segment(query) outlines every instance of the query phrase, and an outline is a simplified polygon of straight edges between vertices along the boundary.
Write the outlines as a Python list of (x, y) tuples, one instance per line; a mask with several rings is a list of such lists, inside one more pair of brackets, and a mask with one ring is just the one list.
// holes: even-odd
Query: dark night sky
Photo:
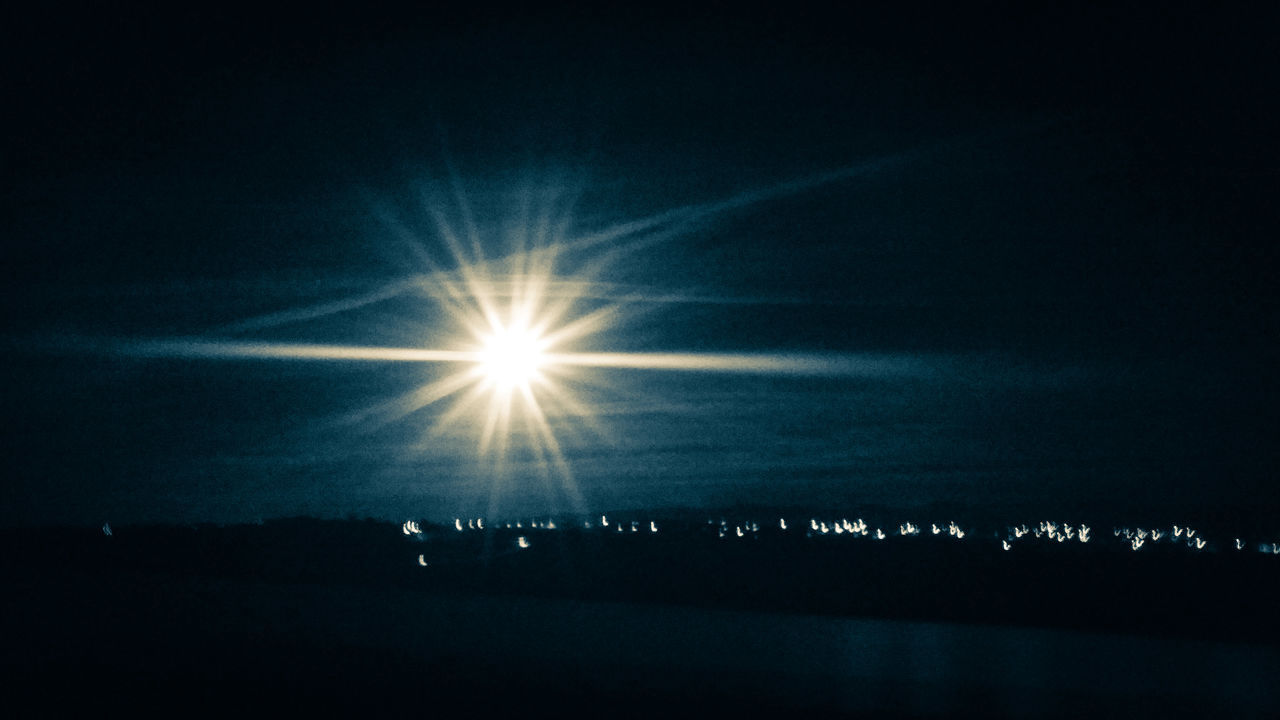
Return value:
[[(517, 472), (490, 506), (492, 481), (465, 422), (421, 444), (436, 406), (386, 426), (333, 424), (333, 418), (411, 389), (443, 372), (434, 366), (135, 359), (93, 351), (89, 340), (198, 335), (222, 336), (238, 321), (360, 294), (424, 269), (378, 214), (388, 208), (447, 267), (444, 245), (429, 233), (419, 190), (446, 190), (453, 166), (490, 252), (497, 252), (523, 197), (570, 221), (570, 236), (843, 168), (866, 168), (851, 178), (718, 213), (609, 267), (600, 299), (682, 295), (682, 301), (637, 302), (627, 321), (591, 339), (593, 350), (881, 353), (921, 371), (848, 379), (594, 371), (580, 389), (602, 432), (567, 414), (551, 417), (587, 506), (644, 508), (733, 503), (827, 505), (952, 503), (988, 508), (1274, 517), (1277, 431), (1274, 274), (1277, 219), (1276, 16), (1175, 3), (1155, 11), (1136, 4), (1094, 10), (1015, 3), (942, 10), (924, 4), (844, 16), (795, 11), (569, 12), (430, 10), (420, 14), (91, 8), (36, 9), (4, 20), (4, 231), (7, 477), (0, 523), (246, 519), (295, 514), (447, 517), (489, 511), (532, 514), (570, 509), (559, 479)], [(439, 343), (457, 329), (423, 296), (407, 296), (352, 311), (232, 337), (398, 346)], [(565, 255), (566, 280), (608, 248)]]

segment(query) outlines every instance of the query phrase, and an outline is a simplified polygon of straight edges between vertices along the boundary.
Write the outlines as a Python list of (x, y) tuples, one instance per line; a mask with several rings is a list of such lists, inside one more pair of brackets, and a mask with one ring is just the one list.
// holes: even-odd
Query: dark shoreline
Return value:
[[(1280, 634), (1266, 590), (1280, 568), (1280, 558), (1258, 553), (1188, 553), (1173, 547), (1140, 554), (1099, 545), (1029, 546), (1005, 554), (993, 538), (964, 543), (926, 536), (873, 541), (768, 529), (720, 540), (717, 526), (679, 518), (659, 520), (659, 533), (573, 528), (470, 531), (420, 524), (416, 534), (387, 521), (290, 519), (254, 525), (128, 527), (0, 531), (7, 550), (0, 566), (9, 582), (4, 671), (32, 694), (53, 693), (62, 685), (94, 686), (94, 697), (127, 697), (144, 686), (212, 702), (267, 703), (285, 699), (308, 706), (376, 707), (380, 701), (409, 708), (428, 696), (518, 711), (528, 704), (586, 712), (602, 702), (624, 715), (681, 706), (710, 711), (733, 709), (754, 713), (800, 707), (850, 712), (847, 695), (826, 695), (857, 681), (871, 693), (876, 713), (925, 715), (979, 708), (1000, 697), (994, 715), (1019, 715), (1045, 701), (1062, 710), (1168, 710), (1257, 709), (1258, 696), (1219, 696), (1218, 679), (1181, 680), (1168, 697), (1095, 688), (1072, 670), (980, 672), (958, 658), (977, 652), (980, 665), (994, 662), (984, 645), (1021, 653), (1023, 645), (1106, 648), (1182, 668), (1169, 653), (1211, 654), (1214, 671), (1248, 675), (1277, 660)], [(785, 644), (850, 632), (889, 637), (876, 662), (847, 677), (801, 655), (720, 667), (704, 646), (719, 641), (754, 653), (753, 635)], [(938, 680), (911, 658), (921, 644), (946, 647)], [(649, 654), (626, 650), (659, 634), (694, 637), (701, 631), (707, 639), (679, 651), (678, 640), (654, 645)], [(595, 635), (571, 640), (581, 616)], [(499, 646), (537, 643), (509, 658)], [(703, 657), (682, 668), (670, 664), (687, 655)], [(617, 656), (593, 645), (619, 643)], [(1009, 673), (1021, 679), (1004, 688), (1000, 677)], [(464, 635), (488, 638), (473, 646)]]
[[(656, 520), (662, 532), (650, 534), (645, 520), (637, 533), (570, 527), (455, 531), (453, 527), (418, 524), (423, 532), (407, 535), (386, 521), (294, 518), (234, 526), (142, 526), (115, 528), (112, 535), (83, 528), (4, 529), (0, 536), (9, 551), (0, 565), (9, 577), (39, 585), (42, 578), (72, 569), (89, 583), (117, 577), (210, 577), (259, 582), (391, 587), (433, 593), (532, 596), (586, 601), (629, 602), (810, 615), (1047, 628), (1280, 645), (1280, 625), (1273, 621), (1274, 606), (1265, 588), (1274, 587), (1280, 557), (1213, 544), (1208, 552), (1195, 552), (1178, 543), (1148, 543), (1142, 552), (1128, 552), (1107, 528), (1095, 528), (1090, 544), (1028, 541), (1005, 553), (990, 532), (957, 542), (944, 535), (930, 537), (928, 524), (920, 536), (875, 539), (821, 535), (805, 528), (760, 527), (737, 538), (732, 521), (723, 539), (717, 526), (686, 518)], [(522, 535), (531, 545), (522, 551), (515, 543)]]

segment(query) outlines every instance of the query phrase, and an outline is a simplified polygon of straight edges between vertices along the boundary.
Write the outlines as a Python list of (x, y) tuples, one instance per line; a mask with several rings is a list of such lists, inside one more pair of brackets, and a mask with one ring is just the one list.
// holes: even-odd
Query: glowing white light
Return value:
[(651, 520), (649, 524), (650, 526), (650, 532), (653, 533), (657, 533), (658, 529), (656, 525), (656, 522), (652, 521)]
[(460, 518), (455, 518), (454, 526), (457, 531), (463, 531), (462, 524)]
[(742, 529), (740, 526), (736, 526), (735, 529), (737, 537), (743, 537), (744, 534)]
[(1002, 544), (1003, 550), (1008, 551), (1012, 548), (1011, 547), (1010, 543), (1006, 540), (1002, 540)]
[(1235, 540), (1235, 546), (1237, 550), (1244, 550), (1245, 543), (1241, 539), (1237, 538)]
[(875, 536), (877, 540), (884, 540), (886, 537), (881, 529), (877, 528), (875, 531)]
[(468, 529), (472, 530), (476, 529), (475, 526), (474, 520), (469, 518), (467, 522), (468, 528)]
[(784, 531), (787, 530), (787, 526), (786, 522), (784, 518), (780, 518), (779, 523), (780, 521), (780, 529)]
[(1081, 543), (1085, 543), (1089, 542), (1089, 536), (1091, 529), (1086, 525), (1081, 525), (1078, 536)]
[(1197, 550), (1203, 549), (1206, 543), (1203, 538), (1195, 538), (1195, 546)]
[(609, 523), (606, 516), (602, 514), (601, 519), (601, 525), (604, 527), (608, 527)]
[(931, 526), (931, 530), (932, 534), (936, 535), (940, 534), (941, 530), (940, 529), (936, 524), (932, 524)]
[(529, 548), (529, 542), (525, 536), (519, 536), (517, 539), (517, 544), (519, 548), (524, 549)]
[(844, 528), (839, 524), (835, 524), (833, 528), (836, 534), (842, 534), (845, 532)]
[(532, 332), (520, 326), (502, 327), (494, 327), (493, 333), (483, 340), (484, 344), (480, 354), (480, 372), (499, 389), (506, 390), (527, 387), (530, 382), (537, 378), (544, 361), (543, 356), (544, 342)]
[(420, 554), (418, 557), (418, 564), (423, 567), (427, 567), (428, 563), (425, 559), (424, 555)]
[(483, 519), (477, 519), (476, 521), (476, 525), (478, 529), (483, 529), (484, 525), (483, 524)]
[(810, 523), (811, 530), (819, 530), (819, 525), (817, 520), (811, 518)]

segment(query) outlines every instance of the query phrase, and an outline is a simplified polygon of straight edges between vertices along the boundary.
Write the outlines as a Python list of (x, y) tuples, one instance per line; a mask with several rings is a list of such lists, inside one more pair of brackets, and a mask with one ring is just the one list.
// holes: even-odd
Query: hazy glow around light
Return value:
[[(578, 227), (572, 213), (582, 186), (558, 177), (530, 179), (500, 203), (511, 215), (473, 212), (464, 185), (453, 168), (447, 182), (425, 182), (419, 187), (421, 206), (405, 213), (378, 202), (372, 209), (394, 246), (406, 250), (412, 264), (385, 285), (349, 298), (328, 299), (315, 305), (280, 310), (227, 325), (215, 331), (231, 337), (201, 336), (73, 342), (75, 352), (94, 351), (148, 358), (390, 363), (426, 363), (438, 365), (418, 386), (336, 419), (342, 426), (381, 425), (400, 421), (433, 405), (437, 408), (412, 452), (432, 452), (450, 427), (474, 432), (484, 477), (490, 478), (490, 512), (499, 502), (503, 485), (519, 476), (541, 477), (575, 509), (582, 510), (582, 497), (558, 436), (562, 428), (575, 440), (577, 426), (608, 436), (577, 387), (609, 388), (598, 371), (629, 370), (832, 377), (863, 377), (936, 372), (933, 363), (900, 356), (788, 352), (770, 353), (607, 352), (610, 334), (627, 325), (644, 303), (669, 302), (686, 294), (665, 289), (600, 292), (616, 265), (634, 260), (638, 251), (691, 232), (713, 217), (869, 174), (913, 157), (909, 154), (876, 160), (743, 193), (717, 201), (680, 207), (598, 228)], [(428, 324), (422, 333), (412, 323), (396, 336), (420, 338), (424, 346), (391, 346), (287, 341), (260, 336), (261, 331), (317, 320), (415, 294), (427, 303), (426, 312), (409, 322)], [(465, 528), (483, 528), (469, 520)]]

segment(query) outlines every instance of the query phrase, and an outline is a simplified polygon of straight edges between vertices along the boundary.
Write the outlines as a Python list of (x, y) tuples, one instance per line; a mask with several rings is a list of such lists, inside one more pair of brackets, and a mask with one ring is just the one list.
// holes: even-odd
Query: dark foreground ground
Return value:
[(425, 526), (416, 533), (386, 522), (289, 520), (234, 527), (118, 527), (108, 536), (96, 528), (4, 531), (3, 673), (12, 695), (36, 701), (47, 710), (318, 710), (452, 712), (627, 716), (678, 711), (756, 715), (798, 710), (881, 716), (1178, 715), (1274, 716), (1280, 712), (1280, 624), (1275, 617), (1280, 558), (1256, 552), (1188, 552), (1180, 545), (1127, 553), (1114, 544), (1029, 544), (1004, 553), (997, 538), (965, 543), (927, 535), (876, 542), (769, 529), (721, 538), (718, 524), (662, 519), (659, 533), (570, 528), (467, 531)]

